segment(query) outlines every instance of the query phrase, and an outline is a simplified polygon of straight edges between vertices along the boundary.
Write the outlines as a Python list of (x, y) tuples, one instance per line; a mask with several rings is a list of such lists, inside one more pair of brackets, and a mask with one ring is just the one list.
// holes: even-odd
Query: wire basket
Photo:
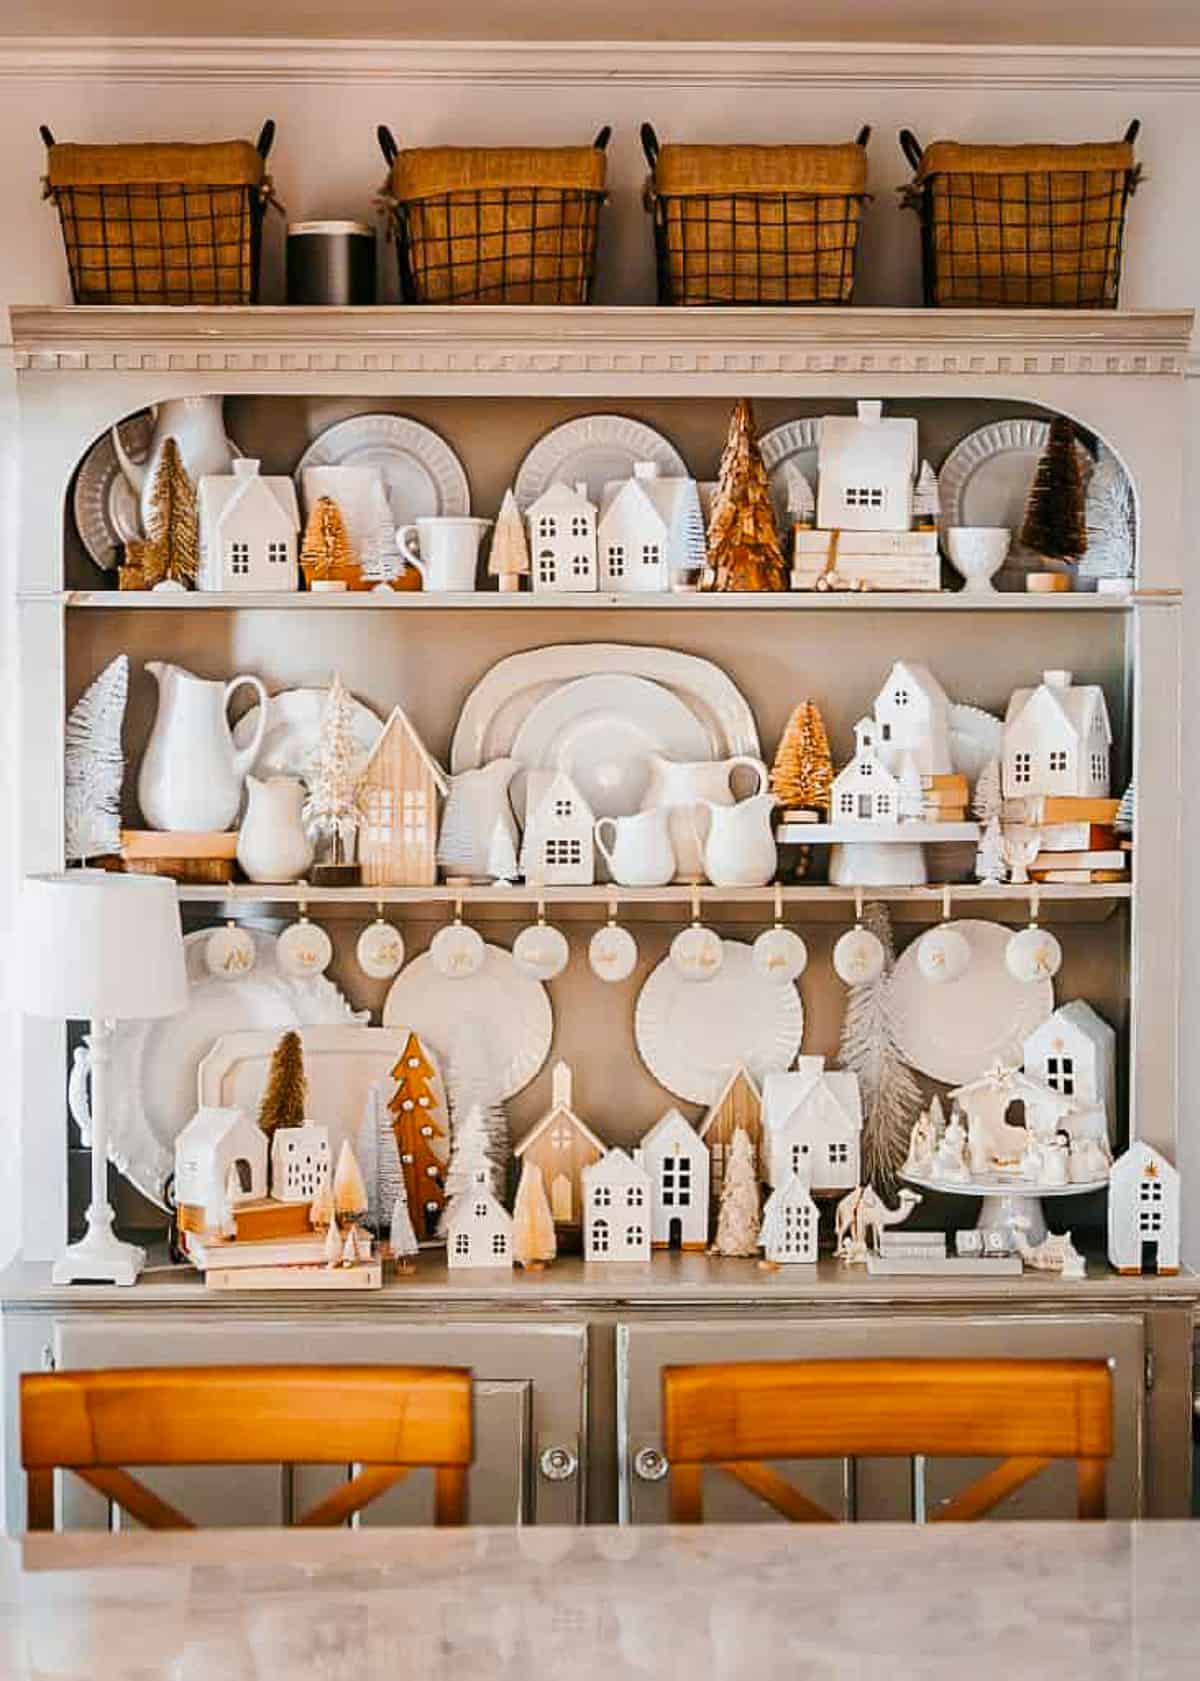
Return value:
[(401, 151), (386, 125), (376, 132), (390, 175), (383, 202), (390, 213), (396, 241), (402, 300), (410, 304), (587, 304), (590, 300), (596, 267), (599, 209), (605, 201), (605, 150), (612, 131), (603, 127), (591, 147), (525, 149), (507, 148), (429, 148)]
[(1118, 302), (1127, 203), (1141, 178), (1132, 150), (1141, 125), (1135, 119), (1120, 142), (1094, 145), (970, 146), (940, 141), (924, 151), (910, 130), (901, 130), (900, 145), (914, 172), (914, 180), (902, 190), (903, 201), (921, 216), (924, 304), (939, 307), (1074, 308), (1115, 309)]
[(863, 207), (867, 203), (865, 149), (871, 130), (864, 126), (853, 144), (842, 146), (670, 146), (661, 148), (651, 124), (641, 128), (642, 146), (650, 168), (645, 201), (653, 219), (659, 304), (668, 305), (844, 305), (851, 301)]
[(54, 201), (60, 216), (74, 303), (98, 305), (237, 305), (255, 302), (260, 268), (262, 218), (272, 190), (264, 166), (274, 138), (275, 123), (266, 122), (254, 147), (247, 143), (92, 146), (59, 145), (46, 125), (39, 130), (49, 153), (44, 193)]

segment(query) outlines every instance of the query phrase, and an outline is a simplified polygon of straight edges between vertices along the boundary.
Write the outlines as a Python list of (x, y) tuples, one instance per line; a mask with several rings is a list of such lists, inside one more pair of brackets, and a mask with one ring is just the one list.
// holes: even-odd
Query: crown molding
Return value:
[(661, 87), (956, 87), (1195, 92), (1200, 86), (1200, 49), (961, 46), (779, 42), (450, 42), (230, 38), (0, 37), (0, 80), (41, 81), (252, 83), (323, 85), (370, 82)]

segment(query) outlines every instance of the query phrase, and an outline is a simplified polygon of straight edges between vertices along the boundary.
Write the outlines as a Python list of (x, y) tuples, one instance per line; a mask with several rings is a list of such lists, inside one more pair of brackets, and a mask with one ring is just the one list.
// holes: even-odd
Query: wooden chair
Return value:
[(669, 1464), (670, 1518), (677, 1523), (702, 1522), (702, 1472), (708, 1464), (726, 1473), (794, 1522), (837, 1522), (831, 1514), (762, 1461), (780, 1459), (929, 1456), (1002, 1458), (1002, 1463), (937, 1508), (930, 1522), (978, 1519), (1057, 1459), (1076, 1459), (1078, 1518), (1104, 1518), (1106, 1461), (1112, 1453), (1111, 1375), (1104, 1361), (869, 1359), (726, 1364), (668, 1368), (663, 1371), (664, 1450)]
[(466, 1522), (466, 1473), (472, 1459), (472, 1380), (469, 1370), (397, 1366), (233, 1366), (85, 1371), (23, 1375), (21, 1382), (22, 1462), (27, 1476), (29, 1530), (50, 1530), (54, 1524), (53, 1472), (67, 1468), (149, 1529), (192, 1529), (192, 1522), (122, 1468), (127, 1465), (335, 1464), (362, 1468), (295, 1521), (302, 1526), (338, 1526), (420, 1466), (435, 1468), (434, 1523), (444, 1527)]

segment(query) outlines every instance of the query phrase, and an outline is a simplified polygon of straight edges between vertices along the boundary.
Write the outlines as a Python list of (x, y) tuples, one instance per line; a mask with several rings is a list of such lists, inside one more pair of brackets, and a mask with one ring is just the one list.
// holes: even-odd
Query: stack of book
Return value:
[(207, 1230), (195, 1219), (196, 1211), (184, 1208), (179, 1211), (180, 1245), (193, 1265), (204, 1274), (207, 1288), (217, 1290), (290, 1289), (329, 1290), (355, 1290), (380, 1288), (383, 1273), (378, 1257), (351, 1265), (328, 1266), (326, 1255), (326, 1233), (312, 1230), (308, 1203), (267, 1200), (239, 1205), (234, 1211), (235, 1236), (227, 1236)]
[(938, 823), (962, 822), (968, 817), (969, 785), (965, 775), (954, 773), (923, 777), (924, 807), (923, 815), (926, 821)]
[(941, 575), (937, 531), (901, 531), (820, 530), (795, 525), (791, 587), (798, 590), (815, 590), (822, 578), (835, 577), (835, 587), (901, 591), (935, 591), (941, 588)]
[(1123, 848), (1113, 826), (1119, 802), (1113, 798), (1045, 797), (1004, 802), (1004, 822), (1032, 823), (1040, 829), (1040, 850), (1028, 870), (1032, 881), (1072, 885), (1126, 880), (1129, 853)]

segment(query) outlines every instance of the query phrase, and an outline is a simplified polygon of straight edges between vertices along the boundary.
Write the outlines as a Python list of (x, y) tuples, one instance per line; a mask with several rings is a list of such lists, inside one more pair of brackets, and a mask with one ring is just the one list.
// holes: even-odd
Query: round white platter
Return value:
[(789, 470), (799, 471), (807, 481), (815, 497), (818, 486), (818, 457), (822, 423), (820, 417), (808, 417), (780, 424), (761, 436), (758, 444), (766, 472), (780, 536), (786, 538), (790, 524), (787, 510), (789, 487)]
[(606, 483), (631, 477), (636, 463), (644, 460), (657, 464), (662, 477), (687, 476), (688, 470), (682, 456), (662, 434), (642, 422), (615, 414), (596, 414), (569, 420), (552, 429), (532, 446), (519, 467), (514, 484), (514, 495), (523, 511), (553, 484), (586, 484), (588, 498), (598, 506)]
[[(315, 772), (319, 755), (321, 723), (329, 691), (321, 688), (302, 688), (284, 691), (270, 697), (266, 731), (252, 770), (260, 778), (279, 775), (298, 777), (307, 784)], [(369, 707), (351, 697), (353, 735), (365, 761), (382, 730), (382, 721)], [(257, 725), (258, 707), (256, 703), (236, 723), (233, 733), (234, 747), (241, 751), (252, 739)]]
[(510, 791), (516, 811), (525, 810), (525, 773), (532, 769), (565, 770), (597, 818), (629, 815), (638, 811), (650, 781), (652, 755), (680, 762), (706, 761), (716, 756), (717, 744), (684, 702), (667, 689), (651, 681), (626, 675), (595, 675), (561, 685), (534, 706), (517, 732), (510, 752), (522, 768), (514, 776)]
[(436, 969), (426, 952), (402, 969), (389, 990), (382, 1012), (383, 1026), (405, 1024), (431, 1044), (452, 1079), (449, 1061), (455, 1034), (467, 1018), (478, 1021), (487, 1037), (487, 1050), (501, 1100), (516, 1094), (536, 1076), (550, 1052), (553, 1034), (553, 1013), (545, 986), (523, 975), (508, 950), (488, 943), (482, 967), (471, 974), (446, 977)]
[[(1005, 566), (1017, 570), (1044, 567), (1044, 562), (1019, 543), (1018, 538), (1037, 465), (1049, 435), (1049, 422), (1030, 418), (1007, 420), (988, 424), (965, 436), (948, 455), (938, 475), (940, 508), (939, 525), (944, 539), (947, 528), (965, 526), (1005, 527), (1013, 533), (1013, 540)], [(1095, 464), (1089, 450), (1078, 444), (1079, 461), (1086, 478)]]
[(306, 450), (294, 470), (295, 482), (302, 487), (305, 468), (320, 466), (376, 467), (381, 474), (394, 522), (398, 525), (433, 516), (461, 517), (470, 514), (469, 480), (460, 460), (447, 443), (429, 427), (406, 417), (384, 414), (366, 414), (337, 423), (322, 434)]
[[(174, 1140), (196, 1111), (199, 1066), (221, 1035), (249, 1029), (283, 1030), (304, 1025), (364, 1023), (369, 1012), (354, 1013), (335, 985), (322, 975), (289, 981), (276, 967), (276, 936), (249, 928), (257, 956), (252, 971), (236, 978), (214, 977), (205, 964), (205, 946), (212, 930), (207, 927), (184, 936), (189, 998), (183, 1012), (153, 1022), (121, 1022), (114, 1032), (111, 1086), (109, 1158), (150, 1201), (165, 1208), (164, 1187), (174, 1168)], [(89, 1054), (84, 1050), (71, 1079), (72, 1112), (86, 1137), (90, 1131), (82, 1087)]]
[(491, 667), (468, 694), (462, 706), (450, 749), (450, 769), (454, 774), (511, 754), (518, 730), (535, 705), (560, 686), (595, 673), (644, 678), (672, 691), (690, 708), (717, 745), (716, 756), (760, 755), (759, 738), (752, 711), (744, 696), (724, 671), (707, 659), (665, 648), (602, 643), (556, 644), (507, 656)]
[(684, 978), (666, 957), (646, 978), (635, 1009), (635, 1036), (640, 1057), (652, 1076), (673, 1095), (693, 1103), (710, 1104), (716, 1099), (733, 1069), (743, 1064), (760, 1085), (764, 1074), (788, 1069), (802, 1042), (804, 1018), (800, 994), (792, 983), (768, 979), (754, 967), (750, 945), (724, 939), (722, 964), (712, 979), (698, 982)]
[(913, 1068), (937, 1080), (956, 1086), (974, 1081), (995, 1065), (1021, 1066), (1024, 1040), (1054, 1011), (1052, 982), (1025, 984), (1015, 981), (1005, 966), (1005, 951), (1013, 930), (988, 921), (964, 920), (947, 924), (965, 936), (972, 953), (966, 973), (951, 984), (937, 984), (924, 979), (917, 962), (918, 941), (912, 941), (898, 959), (891, 976), (888, 998), (894, 1038), (900, 1054)]
[(965, 776), (973, 785), (988, 762), (993, 759), (1000, 760), (1003, 754), (1003, 721), (981, 709), (959, 703), (952, 703), (949, 712), (949, 744), (954, 771)]

